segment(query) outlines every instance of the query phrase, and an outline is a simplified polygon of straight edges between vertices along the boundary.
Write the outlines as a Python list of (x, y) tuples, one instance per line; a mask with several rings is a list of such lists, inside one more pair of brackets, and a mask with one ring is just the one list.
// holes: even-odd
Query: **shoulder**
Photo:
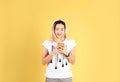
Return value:
[(51, 47), (51, 41), (50, 40), (46, 40), (44, 41), (43, 41), (42, 45), (47, 48), (49, 48), (50, 45)]
[(67, 38), (66, 41), (67, 47), (69, 52), (70, 51), (76, 46), (76, 43), (74, 39)]
[(76, 43), (74, 39), (68, 38), (67, 37), (66, 42), (67, 44), (71, 46), (72, 44), (72, 46), (76, 46)]

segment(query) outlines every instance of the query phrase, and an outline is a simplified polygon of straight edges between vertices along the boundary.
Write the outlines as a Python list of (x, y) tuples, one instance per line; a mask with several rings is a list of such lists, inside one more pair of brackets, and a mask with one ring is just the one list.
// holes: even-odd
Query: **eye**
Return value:
[(54, 29), (57, 31), (60, 29), (58, 28)]

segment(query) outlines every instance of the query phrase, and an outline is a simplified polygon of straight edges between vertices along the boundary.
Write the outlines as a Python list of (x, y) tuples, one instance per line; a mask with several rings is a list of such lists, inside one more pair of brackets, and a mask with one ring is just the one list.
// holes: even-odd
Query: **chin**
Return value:
[(63, 38), (59, 36), (58, 36), (58, 38)]

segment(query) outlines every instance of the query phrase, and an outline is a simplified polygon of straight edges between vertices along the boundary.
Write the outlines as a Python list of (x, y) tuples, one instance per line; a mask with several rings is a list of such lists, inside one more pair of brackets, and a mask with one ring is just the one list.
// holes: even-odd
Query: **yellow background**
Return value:
[(0, 0), (0, 82), (45, 82), (45, 77), (44, 75), (46, 66), (41, 65), (41, 55), (42, 47), (41, 45), (43, 41), (51, 37), (51, 27), (54, 21), (58, 19), (61, 19), (65, 21), (68, 27), (68, 32), (67, 37), (71, 38), (75, 40), (77, 44), (76, 49), (76, 64), (72, 65), (73, 77), (73, 82), (120, 82), (120, 1), (118, 0)]

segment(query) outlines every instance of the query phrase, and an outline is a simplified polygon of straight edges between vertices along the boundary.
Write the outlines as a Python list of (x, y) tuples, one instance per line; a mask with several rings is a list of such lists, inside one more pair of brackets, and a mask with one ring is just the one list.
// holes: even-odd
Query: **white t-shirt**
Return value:
[[(70, 64), (67, 59), (63, 54), (58, 54), (54, 55), (51, 61), (48, 65), (46, 69), (46, 72), (45, 76), (49, 78), (65, 78), (72, 77), (72, 74)], [(48, 49), (49, 55), (53, 49), (57, 46), (57, 43), (56, 42), (52, 42), (49, 40), (45, 40), (42, 44), (44, 47)], [(73, 49), (76, 45), (75, 41), (71, 39), (65, 39), (63, 42), (67, 49), (68, 53), (72, 50), (72, 47)]]

